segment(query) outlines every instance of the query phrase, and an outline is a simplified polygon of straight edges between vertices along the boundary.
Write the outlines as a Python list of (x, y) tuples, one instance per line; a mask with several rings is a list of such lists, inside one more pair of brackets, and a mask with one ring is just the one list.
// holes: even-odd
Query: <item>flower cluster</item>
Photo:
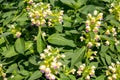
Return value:
[(90, 78), (95, 76), (95, 66), (87, 66), (84, 64), (80, 65), (80, 66), (77, 72), (77, 75), (82, 77), (86, 80), (90, 80)]
[(65, 57), (65, 55), (64, 54), (60, 54), (59, 50), (57, 49), (52, 48), (51, 46), (47, 46), (47, 47), (48, 48), (43, 51), (45, 52), (40, 54), (40, 59), (42, 59), (41, 63), (40, 64), (40, 71), (45, 74), (45, 77), (50, 80), (55, 80), (56, 77), (54, 76), (57, 75), (62, 67), (62, 64), (59, 60)]
[(111, 8), (109, 10), (110, 13), (114, 14), (117, 20), (120, 21), (120, 1), (116, 1), (111, 4)]
[[(118, 45), (120, 42), (118, 41), (116, 37), (117, 35), (117, 29), (115, 27), (111, 26), (109, 26), (109, 28), (105, 31), (105, 35), (109, 37), (113, 37), (115, 45)], [(108, 40), (104, 43), (107, 45), (111, 44), (110, 43)]]
[(41, 2), (39, 3), (35, 3), (31, 0), (29, 2), (28, 0), (29, 6), (27, 6), (27, 9), (29, 13), (28, 13), (30, 18), (31, 18), (32, 25), (41, 26), (47, 24), (49, 26), (54, 26), (55, 23), (62, 23), (63, 19), (62, 17), (63, 15), (63, 11), (57, 12), (59, 11), (55, 12), (56, 11), (53, 12), (50, 7), (50, 4), (46, 4)]
[(120, 62), (118, 61), (115, 63), (111, 63), (111, 66), (109, 66), (107, 72), (106, 70), (106, 75), (108, 80), (119, 80), (120, 78)]
[(82, 36), (80, 36), (80, 39), (82, 43), (84, 41), (86, 45), (88, 48), (87, 52), (86, 53), (88, 54), (85, 56), (91, 60), (93, 60), (95, 55), (96, 55), (97, 51), (92, 51), (92, 48), (97, 47), (95, 48), (99, 48), (101, 44), (101, 38), (100, 31), (101, 25), (103, 18), (103, 13), (98, 13), (98, 12), (96, 9), (93, 14), (93, 15), (89, 13), (87, 16), (87, 19), (85, 23), (86, 27), (85, 26), (85, 31), (84, 31)]
[(7, 80), (6, 75), (6, 73), (4, 73), (3, 66), (4, 65), (0, 64), (0, 78), (2, 76), (4, 80)]
[[(85, 28), (85, 32), (84, 30), (82, 36), (80, 36), (80, 38), (81, 42), (85, 42), (85, 43), (88, 48), (86, 54), (87, 59), (93, 60), (95, 55), (93, 55), (97, 53), (98, 52), (93, 50), (95, 49), (95, 50), (100, 48), (101, 44), (102, 43), (103, 43), (107, 46), (109, 46), (112, 42), (113, 44), (118, 45), (120, 42), (118, 40), (116, 34), (117, 36), (117, 28), (116, 28), (113, 26), (107, 26), (107, 28), (103, 27), (105, 26), (101, 27), (101, 25), (103, 18), (103, 13), (98, 13), (98, 12), (96, 9), (93, 14), (93, 15), (89, 13), (87, 16), (87, 19), (85, 23), (86, 27)], [(113, 40), (109, 39), (109, 37), (112, 37)], [(111, 43), (110, 42), (111, 40)]]
[(84, 35), (80, 37), (80, 40), (83, 41), (85, 40), (88, 48), (91, 48), (95, 45), (97, 47), (101, 46), (100, 45), (99, 40), (100, 42), (101, 37), (100, 39), (99, 30), (99, 29), (101, 25), (101, 21), (103, 18), (103, 13), (99, 13), (98, 15), (98, 11), (95, 10), (94, 13), (93, 17), (92, 14), (89, 13), (87, 17), (88, 19), (86, 21), (86, 32), (84, 32)]

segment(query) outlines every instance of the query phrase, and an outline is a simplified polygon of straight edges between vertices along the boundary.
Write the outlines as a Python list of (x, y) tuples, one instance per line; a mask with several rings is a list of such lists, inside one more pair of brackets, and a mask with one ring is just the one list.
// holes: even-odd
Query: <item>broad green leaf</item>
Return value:
[(105, 77), (105, 75), (102, 75), (98, 77), (97, 76), (96, 80), (105, 80), (106, 75)]
[(70, 80), (76, 80), (75, 76), (71, 75), (69, 75)]
[(63, 28), (63, 26), (61, 25), (58, 25), (54, 26), (55, 28), (58, 32), (62, 32)]
[(29, 71), (25, 70), (21, 70), (20, 72), (19, 70), (19, 73), (25, 76), (29, 76)]
[(31, 41), (26, 41), (25, 44), (25, 51), (29, 49), (33, 46), (33, 42)]
[(107, 64), (110, 65), (111, 63), (111, 57), (110, 56), (106, 54), (105, 57)]
[(116, 47), (118, 52), (120, 52), (120, 45), (117, 45)]
[(63, 37), (59, 34), (54, 34), (48, 37), (48, 42), (52, 44), (63, 46), (65, 46), (76, 47), (75, 42), (74, 44), (73, 40), (70, 40)]
[(100, 54), (101, 53), (103, 53), (107, 51), (109, 47), (107, 46), (102, 45), (101, 48)]
[(64, 74), (62, 73), (60, 73), (60, 80), (70, 80), (70, 78)]
[(10, 32), (6, 32), (2, 34), (1, 33), (0, 37), (5, 37), (11, 34)]
[(92, 62), (88, 65), (91, 66), (95, 66), (97, 69), (98, 65), (98, 62)]
[(71, 22), (65, 21), (64, 22), (63, 26), (66, 27), (71, 27)]
[(75, 5), (76, 8), (80, 8), (83, 4), (86, 4), (87, 0), (77, 0), (76, 4)]
[(75, 63), (82, 60), (84, 56), (84, 52), (86, 49), (87, 48), (83, 47), (77, 50), (76, 51), (73, 55), (72, 58), (71, 62), (71, 66), (72, 68), (75, 64)]
[(72, 8), (76, 8), (74, 6), (76, 2), (73, 0), (60, 0), (62, 3), (67, 5)]
[(4, 38), (2, 38), (4, 37), (0, 38), (0, 45), (5, 42)]
[(18, 74), (17, 75), (16, 74), (12, 80), (23, 80), (24, 78), (24, 77)]
[(25, 44), (24, 39), (20, 38), (18, 38), (15, 43), (15, 50), (19, 53), (24, 54), (25, 48)]
[(36, 62), (36, 58), (37, 57), (33, 56), (29, 58), (29, 61), (31, 64), (38, 65), (37, 60)]
[(17, 72), (18, 71), (17, 64), (15, 63), (11, 65), (10, 65), (7, 70), (6, 73), (10, 73)]
[(41, 35), (40, 32), (39, 32), (37, 36), (37, 50), (40, 54), (42, 52), (45, 47), (45, 45)]
[(37, 70), (37, 71), (34, 72), (28, 80), (35, 80), (41, 77), (42, 75), (42, 73), (41, 72)]
[(8, 58), (18, 55), (18, 53), (14, 50), (14, 46), (11, 46), (8, 50), (2, 53), (6, 58)]

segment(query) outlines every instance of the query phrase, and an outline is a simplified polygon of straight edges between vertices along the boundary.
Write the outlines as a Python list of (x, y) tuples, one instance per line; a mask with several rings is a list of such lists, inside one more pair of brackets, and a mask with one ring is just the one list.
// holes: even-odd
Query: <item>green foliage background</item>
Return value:
[[(68, 70), (73, 68), (77, 68), (80, 64), (84, 63), (88, 66), (89, 65), (95, 65), (96, 67), (95, 73), (95, 77), (91, 78), (91, 80), (106, 80), (107, 78), (105, 74), (105, 71), (112, 62), (120, 61), (120, 45), (119, 43), (116, 47), (113, 43), (113, 38), (111, 37), (107, 37), (104, 35), (102, 35), (105, 40), (110, 40), (110, 46), (106, 46), (102, 41), (99, 49), (94, 48), (98, 51), (97, 56), (95, 56), (94, 60), (90, 61), (86, 56), (88, 47), (87, 47), (85, 43), (80, 41), (80, 37), (85, 29), (85, 22), (87, 19), (87, 14), (90, 13), (92, 14), (94, 10), (98, 10), (98, 11), (103, 13), (104, 18), (103, 19), (102, 28), (104, 25), (103, 32), (111, 26), (114, 26), (117, 30), (117, 39), (120, 40), (120, 22), (116, 17), (117, 13), (113, 14), (110, 14), (109, 10), (112, 2), (117, 0), (34, 0), (36, 3), (40, 1), (44, 3), (50, 3), (52, 11), (53, 10), (58, 10), (56, 11), (62, 10), (64, 11), (63, 20), (63, 24), (61, 25), (56, 25), (52, 27), (46, 26), (47, 27), (42, 27), (41, 32), (39, 31), (38, 27), (34, 26), (31, 25), (31, 22), (29, 17), (28, 16), (28, 12), (26, 8), (28, 4), (25, 0), (0, 0), (0, 52), (0, 62), (3, 66), (2, 68), (4, 73), (6, 73), (6, 78), (9, 80), (46, 80), (45, 75), (40, 72), (39, 68), (41, 60), (40, 59), (40, 55), (46, 47), (48, 45), (50, 45), (55, 48), (57, 47), (61, 52), (62, 53), (66, 55), (66, 56), (62, 62), (66, 65)], [(60, 80), (85, 80), (80, 78), (76, 75), (60, 73), (58, 76)], [(17, 31), (21, 33), (21, 35), (18, 39), (16, 36)], [(0, 76), (0, 80), (3, 80), (4, 77), (1, 75), (2, 71), (1, 70)], [(46, 36), (41, 35), (44, 31), (46, 34)], [(12, 75), (14, 75), (14, 78), (11, 78)], [(119, 78), (115, 80), (119, 80), (120, 78)], [(120, 11), (120, 8), (117, 10)], [(118, 0), (118, 1), (120, 4), (120, 1)], [(120, 77), (120, 72), (119, 75)]]

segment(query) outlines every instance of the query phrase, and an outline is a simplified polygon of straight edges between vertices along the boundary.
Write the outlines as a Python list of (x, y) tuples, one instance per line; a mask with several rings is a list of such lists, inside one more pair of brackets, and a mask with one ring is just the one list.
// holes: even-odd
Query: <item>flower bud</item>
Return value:
[(109, 41), (107, 41), (104, 43), (108, 46), (110, 44)]
[(85, 78), (85, 80), (90, 80), (90, 76), (88, 74)]
[(96, 15), (98, 14), (98, 11), (96, 9), (93, 14)]
[(82, 37), (81, 35), (80, 40), (83, 41), (84, 39), (83, 35)]
[(94, 27), (93, 32), (96, 33), (99, 31), (98, 27)]
[(20, 38), (21, 34), (21, 32), (17, 31), (19, 32), (15, 32), (17, 33), (15, 34), (17, 38)]
[(93, 46), (92, 42), (88, 42), (87, 46), (90, 48)]
[(113, 79), (117, 79), (117, 78), (116, 74), (113, 74), (112, 77)]
[(41, 65), (40, 68), (39, 68), (42, 73), (44, 73), (46, 69), (46, 66), (45, 65)]
[(108, 29), (105, 33), (106, 35), (110, 35), (110, 31)]

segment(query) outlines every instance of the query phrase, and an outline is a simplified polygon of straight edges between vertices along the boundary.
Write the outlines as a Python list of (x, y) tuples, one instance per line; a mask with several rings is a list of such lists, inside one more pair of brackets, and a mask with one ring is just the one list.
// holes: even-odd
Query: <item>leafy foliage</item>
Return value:
[(54, 79), (61, 80), (119, 80), (120, 78), (120, 38), (120, 0), (0, 0), (0, 9), (1, 7), (0, 14), (0, 80), (39, 80), (37, 79), (44, 80), (56, 80)]

